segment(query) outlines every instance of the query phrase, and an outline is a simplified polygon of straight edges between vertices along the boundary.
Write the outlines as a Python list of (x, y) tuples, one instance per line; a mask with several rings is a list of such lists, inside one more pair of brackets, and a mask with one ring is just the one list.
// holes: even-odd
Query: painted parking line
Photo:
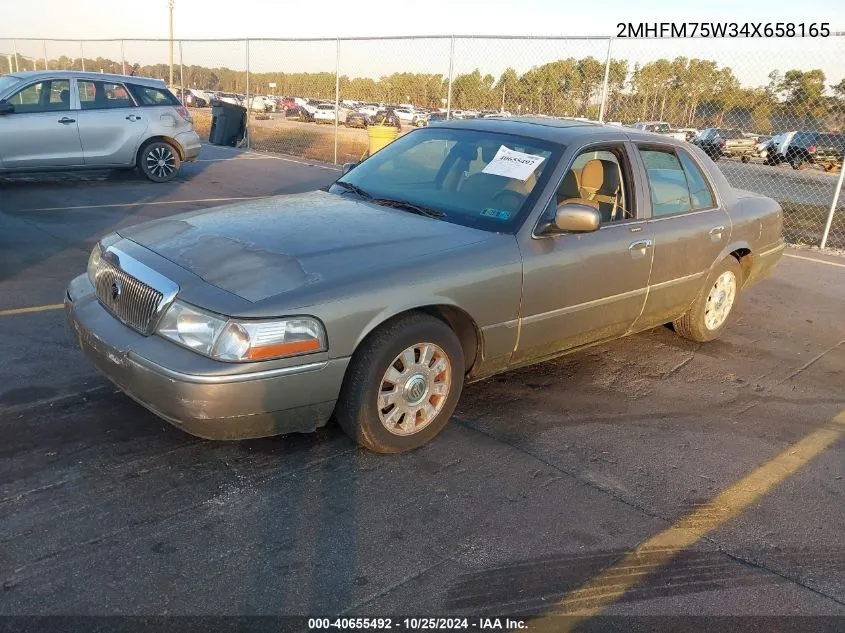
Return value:
[(530, 631), (570, 631), (586, 619), (597, 615), (620, 598), (630, 589), (664, 566), (681, 551), (693, 545), (737, 516), (745, 509), (812, 460), (845, 435), (845, 409), (830, 422), (787, 448), (775, 457), (729, 487), (709, 502), (683, 517), (676, 523), (643, 543), (612, 565), (563, 598), (551, 611), (556, 614), (571, 616), (562, 618), (551, 615), (541, 617), (531, 622)]
[[(242, 156), (249, 156), (294, 163), (334, 171), (340, 171), (343, 169), (338, 166), (327, 165), (316, 162), (311, 162), (285, 157), (268, 154), (247, 150), (223, 146), (208, 146), (213, 148), (227, 150), (235, 152)], [(207, 148), (207, 145), (202, 146)]]
[(217, 202), (225, 202), (266, 199), (273, 196), (246, 196), (242, 197), (228, 197), (195, 199), (164, 201), (141, 201), (129, 203), (84, 205), (77, 206), (55, 207), (28, 209), (23, 209), (22, 212), (56, 211), (69, 210), (79, 210), (101, 208), (122, 208), (140, 206), (149, 206), (204, 203)]
[(32, 313), (62, 309), (64, 304), (50, 304), (46, 305), (11, 309), (0, 310), (0, 316), (8, 316)]
[(786, 253), (785, 256), (786, 257), (818, 263), (836, 267), (845, 268), (845, 264), (810, 257)]

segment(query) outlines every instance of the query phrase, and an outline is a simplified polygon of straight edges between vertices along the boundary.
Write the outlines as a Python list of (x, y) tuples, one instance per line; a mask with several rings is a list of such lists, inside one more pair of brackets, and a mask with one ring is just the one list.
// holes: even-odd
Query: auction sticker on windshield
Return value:
[(483, 169), (482, 173), (502, 176), (523, 181), (527, 180), (546, 157), (529, 154), (512, 150), (502, 145), (499, 149), (495, 156)]

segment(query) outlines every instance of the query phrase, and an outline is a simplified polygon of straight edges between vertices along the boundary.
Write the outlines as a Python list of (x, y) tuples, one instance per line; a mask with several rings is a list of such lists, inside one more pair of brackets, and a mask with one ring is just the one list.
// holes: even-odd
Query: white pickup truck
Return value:
[(638, 122), (632, 126), (635, 129), (653, 133), (674, 138), (680, 141), (686, 141), (687, 137), (686, 131), (672, 129), (669, 123), (661, 121), (649, 121), (647, 122)]

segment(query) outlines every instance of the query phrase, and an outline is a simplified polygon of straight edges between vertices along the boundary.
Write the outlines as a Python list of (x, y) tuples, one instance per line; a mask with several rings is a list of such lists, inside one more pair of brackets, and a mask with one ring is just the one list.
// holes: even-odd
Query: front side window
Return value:
[[(568, 202), (575, 202), (596, 208), (601, 214), (602, 224), (635, 218), (628, 193), (630, 189), (626, 180), (622, 166), (624, 159), (624, 152), (621, 146), (587, 150), (577, 156), (558, 187), (556, 201), (557, 206)], [(553, 208), (548, 211), (553, 213)]]
[(656, 217), (670, 215), (690, 211), (692, 203), (685, 173), (679, 159), (673, 151), (667, 150), (640, 149), (640, 153), (646, 169), (651, 192), (652, 206), (652, 215)]
[(497, 133), (435, 127), (421, 129), (401, 137), (359, 165), (330, 188), (331, 193), (349, 195), (349, 184), (357, 188), (387, 206), (396, 205), (390, 202), (398, 200), (441, 212), (443, 220), (497, 232), (511, 232), (518, 228), (534, 204), (564, 147), (543, 140)]
[(129, 108), (135, 105), (125, 87), (121, 84), (106, 82), (86, 80), (78, 80), (77, 84), (79, 92), (81, 110), (102, 109)]
[(68, 80), (48, 80), (29, 85), (6, 100), (15, 107), (15, 113), (57, 112), (70, 110), (70, 84)]

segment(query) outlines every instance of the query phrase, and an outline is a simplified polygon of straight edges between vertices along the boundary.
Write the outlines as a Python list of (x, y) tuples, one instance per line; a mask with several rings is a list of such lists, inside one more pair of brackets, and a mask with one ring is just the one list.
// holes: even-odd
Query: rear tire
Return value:
[(157, 183), (169, 182), (178, 175), (181, 168), (181, 161), (178, 150), (168, 142), (162, 141), (151, 141), (142, 147), (138, 155), (138, 166), (143, 174), (150, 180)]
[(742, 268), (737, 260), (732, 256), (728, 256), (717, 265), (708, 276), (706, 283), (687, 312), (673, 323), (674, 330), (682, 337), (697, 342), (707, 342), (718, 338), (725, 330), (730, 316), (738, 299), (743, 280)]
[(450, 327), (435, 317), (415, 312), (392, 319), (370, 334), (355, 353), (345, 375), (335, 412), (336, 419), (345, 432), (360, 445), (379, 453), (399, 453), (417, 448), (431, 441), (447, 424), (461, 395), (464, 377), (464, 355), (459, 339)]

